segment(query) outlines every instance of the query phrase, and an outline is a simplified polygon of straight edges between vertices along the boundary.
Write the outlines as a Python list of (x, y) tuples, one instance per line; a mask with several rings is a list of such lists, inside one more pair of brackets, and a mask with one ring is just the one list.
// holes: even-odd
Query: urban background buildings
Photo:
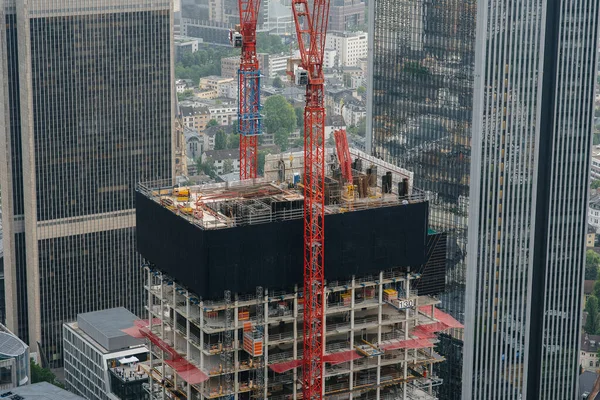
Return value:
[(7, 0), (2, 2), (3, 33), (0, 59), (1, 151), (3, 160), (1, 174), (7, 309), (7, 324), (38, 351), (44, 363), (54, 366), (62, 365), (62, 322), (73, 320), (78, 313), (122, 305), (138, 314), (142, 313), (143, 289), (135, 243), (134, 194), (136, 181), (151, 179), (172, 179), (173, 116), (172, 19), (171, 1), (111, 0), (100, 5), (93, 1), (79, 1), (67, 10), (61, 2)]

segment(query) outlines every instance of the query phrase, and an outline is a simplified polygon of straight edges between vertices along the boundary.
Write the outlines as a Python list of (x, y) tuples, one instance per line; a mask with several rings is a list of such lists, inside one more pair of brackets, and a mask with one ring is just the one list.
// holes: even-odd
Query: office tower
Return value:
[[(427, 191), (430, 199), (430, 227), (434, 230), (448, 233), (446, 291), (441, 297), (442, 307), (460, 321), (464, 321), (467, 239), (467, 220), (469, 180), (476, 8), (475, 0), (458, 1), (450, 0), (427, 2), (420, 0), (374, 0), (369, 2), (369, 75), (367, 103), (367, 151), (378, 157), (414, 172), (415, 186)], [(461, 369), (460, 343), (462, 331), (453, 331), (451, 336), (444, 336), (438, 349), (449, 361), (447, 370), (437, 372), (445, 380), (439, 394), (441, 399), (460, 399), (461, 377), (451, 371)]]
[(471, 399), (572, 399), (577, 396), (578, 358), (581, 318), (580, 305), (585, 257), (586, 216), (596, 63), (596, 54), (599, 5), (597, 1), (539, 1), (525, 7), (521, 2), (486, 0), (478, 4), (478, 32), (474, 111), (473, 158), (469, 229), (470, 248), (468, 266), (467, 302), (463, 382), (463, 397)]
[(135, 243), (134, 193), (136, 183), (141, 180), (171, 179), (173, 154), (172, 25), (171, 1), (125, 0), (93, 1), (3, 0), (0, 16), (7, 28), (0, 32), (0, 118), (1, 184), (3, 192), (3, 214), (7, 315), (7, 325), (39, 352), (44, 362), (60, 366), (62, 354), (62, 322), (73, 320), (78, 313), (119, 306), (124, 306), (138, 314), (143, 311), (140, 260)]

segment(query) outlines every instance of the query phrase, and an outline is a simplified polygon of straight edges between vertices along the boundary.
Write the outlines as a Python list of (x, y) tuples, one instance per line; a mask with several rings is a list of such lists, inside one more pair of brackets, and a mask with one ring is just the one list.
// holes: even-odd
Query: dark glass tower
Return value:
[[(367, 121), (367, 149), (374, 155), (414, 172), (414, 185), (428, 192), (430, 200), (430, 228), (448, 233), (446, 291), (442, 296), (442, 308), (464, 323), (467, 243), (467, 214), (469, 197), (475, 37), (476, 0), (371, 0), (369, 4), (369, 32), (370, 48)], [(460, 354), (462, 331), (453, 331), (452, 336), (445, 337), (438, 350), (447, 357), (452, 366), (437, 372), (444, 381), (439, 396), (443, 399), (460, 399), (461, 382), (460, 375), (451, 371), (461, 369), (462, 359)]]
[(6, 35), (2, 35), (3, 67), (8, 73), (2, 73), (4, 120), (0, 119), (0, 128), (10, 133), (0, 149), (9, 161), (2, 171), (2, 188), (8, 186), (13, 199), (12, 206), (3, 192), (5, 232), (11, 239), (5, 262), (7, 285), (7, 323), (33, 346), (38, 345), (43, 361), (60, 366), (62, 322), (75, 319), (77, 313), (119, 306), (124, 306), (140, 315), (143, 310), (143, 287), (135, 243), (134, 190), (138, 181), (172, 178), (172, 139), (173, 125), (172, 12), (171, 1), (123, 0), (68, 2), (59, 0), (3, 1), (2, 14), (6, 21)]

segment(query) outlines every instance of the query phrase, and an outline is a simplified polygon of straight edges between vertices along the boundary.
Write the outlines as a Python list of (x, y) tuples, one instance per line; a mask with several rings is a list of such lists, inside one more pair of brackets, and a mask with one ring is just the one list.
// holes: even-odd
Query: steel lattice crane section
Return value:
[(292, 71), (296, 84), (306, 85), (306, 102), (304, 114), (304, 281), (303, 372), (302, 381), (303, 399), (322, 399), (323, 386), (324, 326), (324, 201), (325, 155), (324, 125), (325, 121), (323, 59), (329, 10), (329, 0), (305, 0), (293, 0), (292, 4), (295, 25), (301, 57), (299, 66), (296, 71)]
[(238, 70), (238, 95), (239, 99), (238, 116), (238, 132), (240, 136), (240, 179), (249, 179), (257, 177), (258, 167), (258, 137), (262, 132), (260, 93), (260, 72), (256, 49), (256, 31), (257, 21), (260, 5), (260, 0), (238, 0), (240, 16), (240, 22), (235, 31), (230, 31), (230, 41), (233, 46), (241, 48), (240, 66)]

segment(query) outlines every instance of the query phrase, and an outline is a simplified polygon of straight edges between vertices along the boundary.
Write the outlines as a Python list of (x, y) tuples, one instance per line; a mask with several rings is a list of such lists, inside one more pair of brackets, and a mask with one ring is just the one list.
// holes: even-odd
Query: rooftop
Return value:
[(69, 392), (46, 382), (42, 382), (13, 388), (9, 390), (0, 391), (0, 398), (14, 400), (79, 400), (84, 398)]
[[(156, 202), (202, 229), (220, 229), (243, 225), (269, 222), (280, 219), (298, 219), (303, 217), (303, 186), (291, 171), (302, 171), (302, 154), (285, 153), (281, 158), (282, 180), (270, 181), (265, 178), (243, 181), (201, 185), (178, 188), (158, 182), (139, 184), (138, 191), (144, 196)], [(344, 183), (336, 157), (331, 149), (326, 150), (325, 214), (336, 214), (359, 210), (394, 206), (425, 201), (424, 192), (412, 187), (412, 172), (400, 168), (355, 149), (350, 154), (353, 161), (353, 189)], [(238, 157), (237, 151), (225, 150), (205, 152), (206, 158), (219, 159), (223, 157)], [(399, 193), (400, 185), (406, 178), (409, 184), (408, 194)], [(383, 176), (389, 176), (390, 185), (383, 188)]]
[(77, 328), (81, 330), (99, 344), (108, 352), (144, 344), (141, 340), (133, 338), (121, 330), (131, 327), (137, 318), (133, 313), (122, 307), (110, 309), (80, 314), (77, 317)]
[(582, 336), (581, 347), (581, 351), (593, 353), (596, 353), (600, 348), (600, 335), (589, 335), (585, 333)]

